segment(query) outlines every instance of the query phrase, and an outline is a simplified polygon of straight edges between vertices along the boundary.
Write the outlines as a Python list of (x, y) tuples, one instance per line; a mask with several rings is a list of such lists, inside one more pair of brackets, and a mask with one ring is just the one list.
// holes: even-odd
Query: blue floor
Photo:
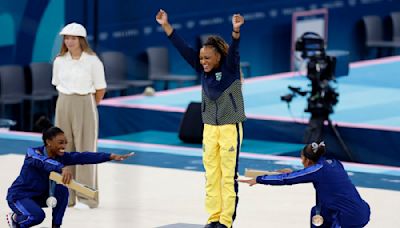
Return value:
[[(151, 144), (145, 140), (133, 141), (127, 141), (107, 140), (99, 140), (99, 151), (121, 153), (126, 153), (132, 151), (136, 151), (136, 156), (132, 159), (125, 161), (124, 164), (130, 164), (168, 168), (198, 171), (203, 171), (202, 160), (202, 150), (198, 146), (188, 147), (184, 145)], [(363, 187), (384, 189), (400, 191), (400, 169), (396, 167), (382, 166), (364, 165), (352, 163), (345, 163), (346, 170), (348, 171), (353, 182), (358, 186)], [(300, 159), (296, 158), (266, 154), (260, 151), (252, 153), (252, 146), (250, 142), (247, 148), (244, 145), (239, 162), (239, 173), (243, 174), (245, 168), (272, 170), (288, 167), (296, 169), (302, 168)], [(27, 147), (39, 146), (42, 144), (40, 135), (28, 134), (23, 134), (11, 132), (0, 132), (0, 155), (9, 154), (24, 154)], [(154, 133), (149, 132), (141, 135), (125, 136), (133, 138), (149, 138), (149, 136), (143, 137), (147, 134), (154, 135)], [(286, 148), (291, 148), (295, 149), (296, 145), (290, 145)], [(160, 138), (169, 134), (159, 133)], [(244, 148), (251, 150), (246, 152)]]

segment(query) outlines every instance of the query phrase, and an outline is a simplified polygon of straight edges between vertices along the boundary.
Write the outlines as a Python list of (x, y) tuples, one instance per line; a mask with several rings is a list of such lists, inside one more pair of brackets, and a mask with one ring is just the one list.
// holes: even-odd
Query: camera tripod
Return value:
[(324, 122), (326, 121), (328, 122), (328, 126), (333, 132), (335, 137), (338, 141), (343, 150), (346, 154), (348, 157), (350, 161), (354, 161), (352, 154), (350, 150), (346, 145), (344, 141), (336, 127), (332, 122), (329, 117), (329, 114), (311, 113), (311, 118), (310, 116), (309, 124), (306, 130), (304, 135), (304, 139), (305, 143), (319, 142), (322, 141), (323, 137), (323, 132)]

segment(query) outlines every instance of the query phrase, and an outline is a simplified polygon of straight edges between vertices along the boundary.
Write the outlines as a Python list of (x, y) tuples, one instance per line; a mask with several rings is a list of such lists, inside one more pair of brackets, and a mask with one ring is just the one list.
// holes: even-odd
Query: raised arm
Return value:
[(240, 28), (244, 23), (244, 17), (239, 14), (234, 14), (232, 17), (232, 23), (233, 27), (232, 36), (234, 39), (239, 39), (240, 37)]
[(173, 30), (173, 29), (168, 20), (168, 15), (164, 10), (160, 9), (156, 16), (156, 20), (162, 27), (167, 36), (170, 36), (172, 34)]
[(236, 67), (240, 67), (239, 43), (240, 37), (240, 29), (241, 27), (244, 23), (244, 17), (239, 14), (234, 14), (232, 17), (232, 39), (233, 39), (228, 51), (227, 62), (228, 66), (231, 68), (236, 70)]
[(200, 67), (199, 60), (198, 52), (188, 45), (174, 30), (168, 20), (168, 15), (164, 10), (160, 9), (156, 16), (156, 20), (162, 27), (164, 31), (172, 43), (179, 52), (182, 57), (197, 71), (199, 72), (202, 68)]

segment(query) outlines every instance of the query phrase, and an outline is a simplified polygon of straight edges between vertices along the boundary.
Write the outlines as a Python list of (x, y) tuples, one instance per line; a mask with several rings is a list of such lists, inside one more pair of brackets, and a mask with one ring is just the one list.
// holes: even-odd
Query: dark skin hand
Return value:
[(69, 184), (72, 179), (73, 179), (73, 175), (71, 170), (69, 169), (71, 168), (65, 167), (63, 168), (62, 169), (62, 174), (61, 172), (62, 178), (62, 182), (65, 184)]
[(133, 152), (126, 154), (122, 155), (116, 154), (111, 154), (110, 156), (110, 160), (121, 161), (122, 161), (134, 155), (134, 152)]

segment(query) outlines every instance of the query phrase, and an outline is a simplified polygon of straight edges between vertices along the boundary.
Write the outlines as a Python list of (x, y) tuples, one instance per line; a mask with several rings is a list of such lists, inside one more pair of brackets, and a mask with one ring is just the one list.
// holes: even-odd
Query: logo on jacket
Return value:
[(222, 72), (216, 72), (215, 75), (217, 81), (220, 81), (222, 77)]
[(231, 148), (230, 147), (229, 152), (234, 152), (235, 150), (235, 149), (232, 145)]

